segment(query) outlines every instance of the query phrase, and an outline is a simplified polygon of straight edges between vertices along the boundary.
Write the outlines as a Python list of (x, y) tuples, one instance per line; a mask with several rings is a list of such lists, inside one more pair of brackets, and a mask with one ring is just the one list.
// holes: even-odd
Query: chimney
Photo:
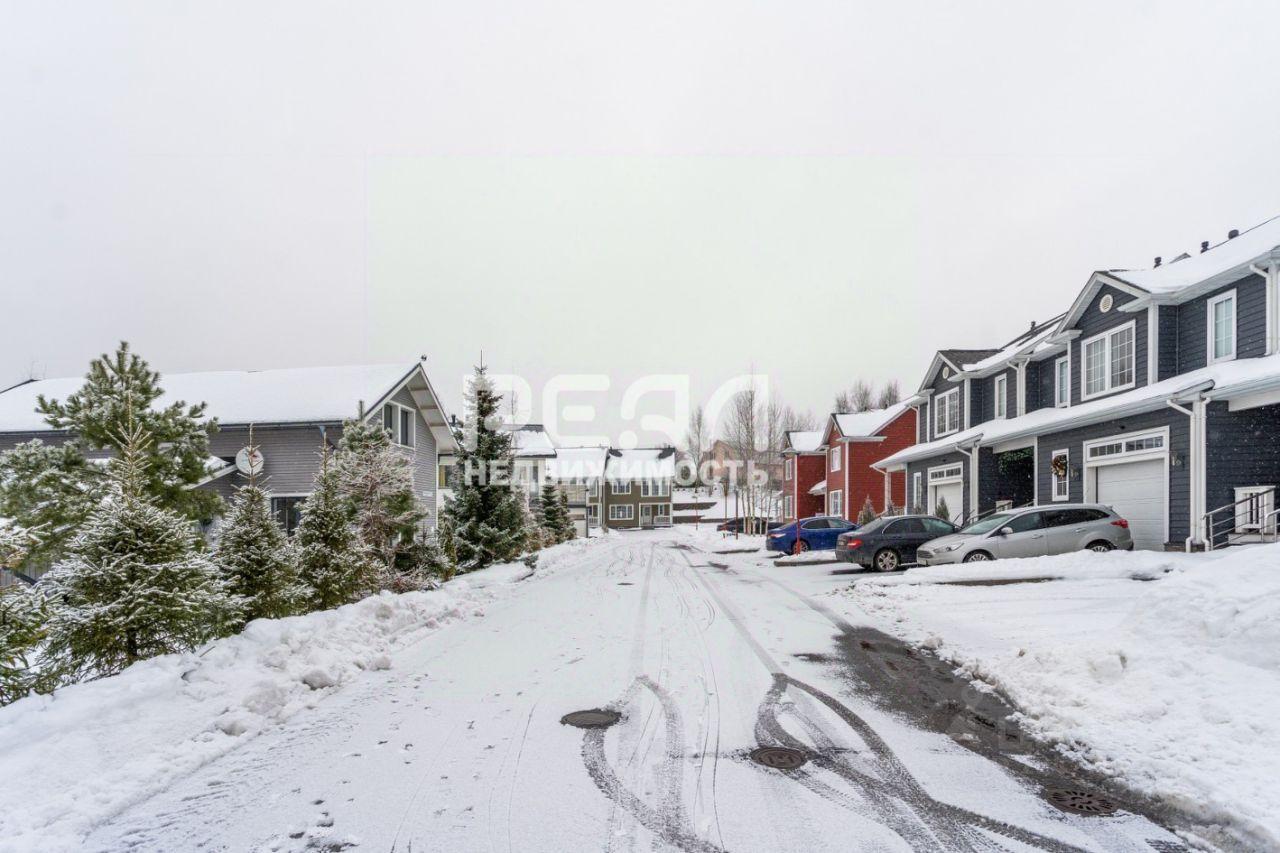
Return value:
[(1162, 262), (1162, 257), (1157, 255), (1154, 259), (1154, 267), (1159, 268)]
[(1239, 234), (1239, 229), (1231, 229), (1228, 233), (1228, 240), (1237, 238)]
[(1206, 252), (1209, 247), (1209, 241), (1206, 240), (1201, 242), (1200, 249), (1201, 253)]

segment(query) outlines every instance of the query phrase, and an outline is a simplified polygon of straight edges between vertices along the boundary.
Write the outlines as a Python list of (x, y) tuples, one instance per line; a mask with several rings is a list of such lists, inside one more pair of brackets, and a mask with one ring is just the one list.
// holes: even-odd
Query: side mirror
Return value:
[(1012, 535), (1015, 531), (1010, 527), (1005, 527), (1001, 528), (999, 532), (1001, 536), (1007, 536)]

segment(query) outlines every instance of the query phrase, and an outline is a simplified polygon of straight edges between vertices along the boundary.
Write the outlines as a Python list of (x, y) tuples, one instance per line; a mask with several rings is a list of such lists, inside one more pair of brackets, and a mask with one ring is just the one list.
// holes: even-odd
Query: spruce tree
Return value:
[(312, 492), (302, 505), (300, 521), (292, 542), (299, 578), (310, 590), (311, 609), (329, 609), (355, 600), (375, 591), (378, 579), (378, 565), (352, 524), (348, 505), (341, 494), (338, 468), (332, 462), (330, 449), (325, 444), (320, 450), (320, 467), (315, 479)]
[(539, 501), (540, 515), (539, 523), (546, 533), (546, 539), (552, 544), (563, 541), (564, 525), (561, 516), (562, 511), (558, 491), (553, 483), (547, 483), (543, 485)]
[(500, 429), (499, 410), (501, 398), (496, 392), (484, 366), (479, 366), (467, 394), (467, 417), (465, 427), (458, 436), (460, 445), (458, 485), (454, 497), (443, 512), (453, 526), (459, 570), (470, 571), (495, 563), (513, 560), (526, 547), (527, 535), (524, 504), (511, 484), (512, 440), (510, 432)]
[[(18, 585), (0, 589), (0, 706), (21, 698), (41, 686), (38, 672), (31, 667), (31, 660), (44, 639), (47, 613), (42, 594), (36, 589)], [(30, 549), (38, 544), (38, 538), (19, 526), (9, 523), (0, 525), (0, 567), (12, 569), (21, 565)]]
[(951, 514), (945, 498), (940, 496), (935, 508), (934, 514), (937, 518), (948, 521), (951, 521)]
[(163, 392), (158, 374), (123, 341), (113, 355), (104, 354), (91, 362), (85, 385), (61, 402), (39, 396), (37, 410), (53, 428), (71, 430), (73, 447), (82, 451), (109, 451), (118, 457), (130, 428), (125, 420), (130, 418), (150, 439), (145, 453), (145, 469), (138, 474), (140, 492), (159, 508), (175, 510), (193, 520), (210, 521), (222, 508), (221, 498), (211, 491), (189, 488), (206, 477), (210, 435), (217, 430), (216, 422), (205, 418), (205, 403), (188, 404), (177, 400), (161, 408), (154, 405)]
[(559, 491), (558, 498), (560, 509), (559, 514), (559, 518), (561, 526), (560, 530), (561, 534), (560, 541), (567, 541), (576, 538), (576, 530), (569, 507), (567, 493), (563, 491)]
[(874, 508), (871, 498), (867, 496), (859, 514), (857, 521), (860, 526), (868, 524), (876, 519), (877, 515)]
[(68, 544), (93, 510), (105, 496), (107, 481), (102, 468), (88, 461), (75, 442), (52, 446), (37, 439), (20, 444), (0, 455), (0, 517), (9, 519), (20, 527), (41, 532), (38, 539), (23, 549), (10, 568), (28, 567), (35, 573), (65, 556)]
[[(215, 560), (232, 592), (245, 599), (243, 622), (261, 618), (280, 618), (300, 613), (311, 593), (299, 580), (296, 562), (291, 558), (286, 535), (271, 513), (268, 498), (258, 485), (256, 474), (250, 472), (248, 484), (237, 490), (221, 530), (215, 554)], [(251, 428), (249, 446), (254, 447)]]
[(69, 556), (51, 570), (41, 583), (50, 607), (46, 652), (73, 680), (113, 674), (142, 659), (173, 652), (186, 651), (227, 632), (239, 617), (242, 600), (228, 591), (215, 564), (199, 549), (192, 522), (173, 510), (157, 506), (147, 488), (153, 479), (147, 463), (154, 458), (154, 436), (132, 417), (133, 402), (126, 393), (121, 405), (122, 435), (114, 440), (120, 452), (109, 464), (110, 491), (71, 544)]
[(363, 542), (381, 564), (384, 572), (390, 573), (395, 565), (397, 550), (413, 541), (417, 526), (425, 514), (414, 494), (412, 461), (394, 446), (382, 425), (363, 419), (345, 421), (338, 451), (334, 458), (340, 493)]

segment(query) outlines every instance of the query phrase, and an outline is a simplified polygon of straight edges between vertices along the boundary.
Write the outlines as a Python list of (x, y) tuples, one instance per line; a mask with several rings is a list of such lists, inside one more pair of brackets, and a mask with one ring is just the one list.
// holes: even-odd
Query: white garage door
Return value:
[(930, 486), (931, 504), (924, 509), (927, 513), (932, 514), (941, 500), (945, 499), (952, 522), (959, 523), (963, 512), (963, 485), (961, 481), (947, 484)]
[(1161, 549), (1165, 541), (1165, 526), (1167, 515), (1165, 473), (1165, 462), (1161, 459), (1096, 467), (1096, 501), (1113, 507), (1120, 515), (1128, 520), (1135, 547), (1139, 549)]

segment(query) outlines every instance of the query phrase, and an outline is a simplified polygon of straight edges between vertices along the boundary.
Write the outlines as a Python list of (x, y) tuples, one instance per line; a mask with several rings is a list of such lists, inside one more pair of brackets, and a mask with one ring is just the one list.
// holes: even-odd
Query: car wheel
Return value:
[(874, 561), (875, 567), (878, 571), (885, 572), (889, 572), (897, 570), (900, 565), (900, 559), (898, 554), (895, 550), (886, 548), (878, 552), (875, 556)]
[(1113, 544), (1104, 540), (1100, 540), (1089, 544), (1088, 550), (1099, 553), (1104, 553), (1115, 549)]
[(984, 551), (975, 551), (965, 556), (963, 563), (978, 562), (988, 561), (992, 559), (991, 555)]
[(793, 554), (800, 554), (808, 550), (809, 548), (808, 544), (803, 540), (797, 539), (793, 546)]

